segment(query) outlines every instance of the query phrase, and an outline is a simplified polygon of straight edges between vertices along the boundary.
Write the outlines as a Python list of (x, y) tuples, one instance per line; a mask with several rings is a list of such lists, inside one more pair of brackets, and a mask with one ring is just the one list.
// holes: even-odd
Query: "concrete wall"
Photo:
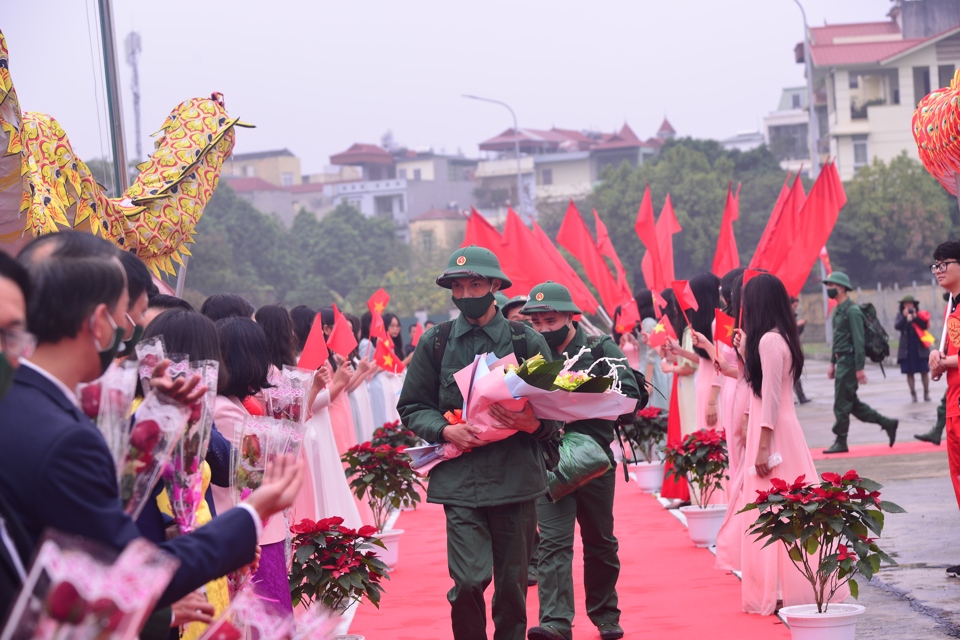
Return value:
[[(420, 180), (426, 180), (430, 181), (437, 180), (435, 165), (441, 162), (439, 159), (429, 158), (425, 159), (406, 161), (398, 161), (396, 164), (397, 176), (400, 177), (402, 169), (406, 171), (406, 178), (409, 182), (414, 180), (415, 170), (420, 169)], [(443, 175), (441, 179), (445, 180), (447, 175)]]
[[(283, 174), (290, 174), (293, 185), (298, 185), (302, 183), (300, 160), (297, 156), (275, 156), (273, 157), (242, 161), (231, 159), (227, 160), (227, 167), (231, 175), (243, 177), (257, 177), (278, 186), (283, 186)], [(248, 172), (247, 167), (252, 167), (252, 175)]]
[(930, 37), (960, 23), (960, 4), (955, 0), (923, 0), (923, 1), (900, 2), (902, 14), (900, 21), (905, 39)]
[(256, 209), (265, 214), (271, 215), (276, 215), (286, 227), (290, 226), (295, 213), (292, 206), (291, 195), (288, 191), (282, 190), (272, 190), (268, 191), (258, 191), (238, 192), (237, 195), (252, 204)]
[(476, 183), (467, 181), (451, 182), (445, 180), (433, 181), (417, 181), (407, 180), (407, 211), (415, 215), (434, 208), (441, 209), (448, 208), (450, 203), (455, 202), (458, 209), (468, 209), (476, 203), (473, 192), (476, 187)]

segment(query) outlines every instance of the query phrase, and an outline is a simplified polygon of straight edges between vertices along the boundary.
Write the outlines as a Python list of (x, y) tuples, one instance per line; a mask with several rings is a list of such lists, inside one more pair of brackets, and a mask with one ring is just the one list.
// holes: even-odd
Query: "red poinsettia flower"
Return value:
[(843, 475), (842, 480), (845, 481), (856, 481), (861, 478), (855, 470), (849, 470)]
[(369, 538), (373, 536), (378, 532), (377, 528), (371, 525), (365, 525), (358, 530), (357, 535), (365, 538)]
[(830, 483), (837, 487), (841, 486), (842, 480), (840, 475), (835, 473), (827, 472), (821, 475), (822, 481)]
[(840, 562), (849, 559), (856, 561), (857, 557), (855, 553), (851, 551), (849, 551), (846, 545), (840, 544), (838, 547), (838, 556), (837, 561)]
[(782, 479), (778, 478), (772, 478), (770, 482), (772, 486), (771, 494), (780, 494), (778, 493), (789, 491), (790, 487), (787, 482)]

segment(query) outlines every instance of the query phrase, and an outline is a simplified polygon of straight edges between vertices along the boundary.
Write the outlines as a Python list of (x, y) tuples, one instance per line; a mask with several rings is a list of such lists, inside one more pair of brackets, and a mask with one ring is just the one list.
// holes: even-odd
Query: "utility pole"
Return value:
[(127, 160), (124, 143), (123, 117), (119, 86), (118, 67), (113, 16), (111, 0), (98, 0), (102, 43), (103, 49), (108, 113), (111, 136), (111, 142), (114, 164), (114, 182), (116, 189), (114, 196), (119, 196), (128, 188)]
[(136, 31), (131, 31), (127, 36), (125, 40), (125, 46), (126, 60), (131, 69), (131, 89), (133, 101), (135, 132), (135, 139), (136, 159), (141, 162), (145, 159), (142, 148), (140, 94), (138, 66), (138, 60), (142, 49), (140, 36)]

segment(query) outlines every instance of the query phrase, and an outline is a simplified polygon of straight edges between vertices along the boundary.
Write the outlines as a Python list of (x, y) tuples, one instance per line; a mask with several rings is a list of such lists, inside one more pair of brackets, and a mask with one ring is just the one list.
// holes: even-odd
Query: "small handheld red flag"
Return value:
[(615, 328), (617, 333), (623, 334), (632, 331), (638, 322), (640, 322), (640, 316), (637, 303), (635, 299), (631, 299), (621, 305)]
[(671, 287), (675, 293), (681, 309), (687, 309), (698, 310), (698, 303), (687, 280), (673, 280)]
[(390, 300), (389, 294), (382, 288), (380, 288), (373, 294), (367, 302), (368, 309), (373, 313), (382, 315), (386, 307)]
[(371, 311), (371, 321), (369, 333), (369, 338), (385, 338), (389, 340), (382, 315), (376, 311)]
[(418, 342), (424, 331), (422, 324), (418, 321), (414, 327), (411, 338), (411, 346), (417, 346)]
[(378, 340), (374, 356), (374, 361), (383, 369), (395, 373), (400, 373), (404, 368), (402, 361), (398, 359), (393, 352), (392, 348), (388, 347), (388, 342), (385, 340)]
[(667, 316), (663, 316), (653, 330), (648, 338), (648, 345), (651, 347), (659, 347), (666, 343), (667, 337), (677, 341), (676, 334)]
[(336, 353), (346, 358), (357, 348), (358, 344), (351, 324), (343, 315), (335, 305), (333, 305), (334, 317), (334, 323), (327, 339), (327, 346)]
[(719, 309), (715, 309), (715, 326), (714, 337), (716, 342), (721, 342), (733, 348), (734, 319)]
[(322, 327), (323, 327), (321, 314), (318, 313), (315, 318), (309, 334), (305, 343), (304, 349), (297, 364), (298, 368), (309, 370), (316, 370), (326, 362), (329, 357), (329, 353), (323, 333)]
[(655, 317), (659, 320), (662, 314), (662, 310), (668, 306), (668, 302), (666, 300), (661, 294), (654, 290), (652, 293), (654, 307)]

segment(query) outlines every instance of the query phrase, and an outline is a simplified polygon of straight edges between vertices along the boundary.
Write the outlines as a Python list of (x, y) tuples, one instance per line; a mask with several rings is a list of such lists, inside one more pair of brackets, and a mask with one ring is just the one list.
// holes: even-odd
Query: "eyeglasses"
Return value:
[(954, 260), (946, 260), (946, 261), (934, 263), (935, 264), (930, 265), (930, 272), (934, 274), (943, 273), (947, 270), (947, 266), (950, 264), (958, 264), (958, 261)]
[(0, 328), (0, 344), (4, 353), (14, 359), (18, 359), (22, 357), (29, 357), (33, 354), (37, 341), (34, 335), (24, 330), (18, 329), (6, 329)]

